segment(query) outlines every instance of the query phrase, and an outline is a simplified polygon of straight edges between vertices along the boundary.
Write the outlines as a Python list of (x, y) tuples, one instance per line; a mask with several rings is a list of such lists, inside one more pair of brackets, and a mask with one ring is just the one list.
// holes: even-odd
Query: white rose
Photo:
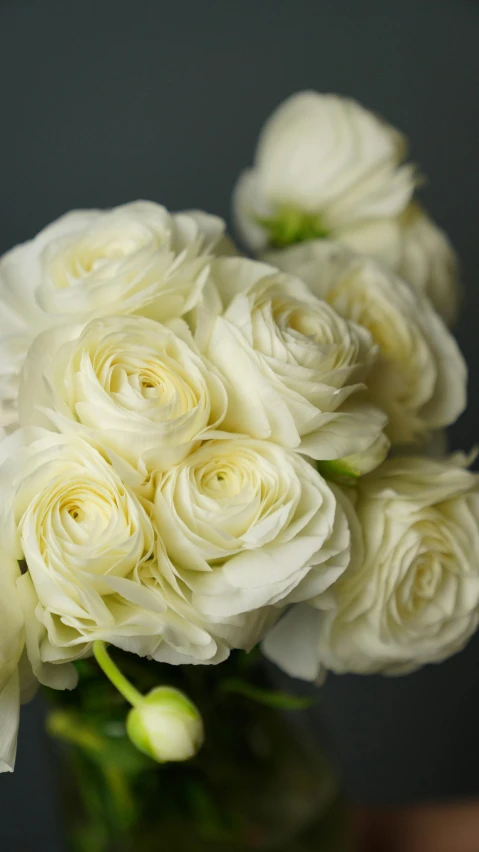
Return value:
[(388, 435), (394, 444), (424, 441), (431, 432), (453, 423), (465, 408), (467, 368), (455, 341), (427, 299), (376, 261), (355, 254), (347, 248), (325, 241), (312, 242), (269, 254), (268, 259), (287, 272), (300, 276), (317, 296), (325, 299), (343, 316), (367, 328), (381, 350), (366, 381), (374, 401), (383, 408), (389, 416)]
[(20, 703), (20, 684), (18, 666), (25, 644), (23, 611), (15, 583), (20, 576), (20, 571), (17, 561), (4, 552), (0, 550), (0, 772), (13, 771), (15, 761)]
[(2, 549), (0, 553), (0, 772), (12, 772), (15, 764), (20, 704), (28, 701), (34, 696), (39, 682), (56, 689), (74, 688), (78, 679), (75, 669), (69, 665), (53, 666), (43, 664), (40, 658), (39, 643), (45, 634), (45, 630), (36, 617), (35, 608), (38, 602), (29, 578), (21, 575), (19, 563)]
[[(362, 534), (362, 560), (340, 578), (334, 588), (336, 606), (316, 619), (316, 633), (310, 628), (314, 651), (320, 664), (338, 672), (403, 674), (427, 663), (440, 661), (463, 648), (475, 631), (479, 622), (479, 477), (460, 467), (452, 460), (435, 461), (417, 456), (389, 461), (359, 484), (356, 511)], [(282, 630), (300, 628), (302, 613), (298, 610)]]
[[(46, 633), (34, 614), (38, 599), (32, 591), (30, 578), (21, 570), (12, 530), (13, 518), (7, 518), (6, 527), (1, 537), (0, 558), (0, 772), (13, 771), (15, 761), (20, 703), (28, 700), (34, 695), (39, 681), (54, 688), (70, 688), (76, 684), (76, 671), (70, 666), (53, 667), (42, 664), (38, 650), (39, 640)], [(16, 436), (2, 440), (0, 444), (0, 466), (4, 463), (18, 447)]]
[(254, 168), (241, 176), (234, 194), (234, 212), (241, 235), (250, 248), (258, 252), (268, 246), (277, 247), (317, 237), (346, 238), (349, 232), (374, 220), (383, 221), (386, 225), (405, 209), (413, 193), (415, 181), (414, 170), (410, 165), (401, 165), (406, 148), (404, 139), (400, 133), (354, 101), (333, 95), (306, 91), (294, 95), (281, 104), (265, 124), (258, 143)]
[(253, 613), (249, 619), (218, 619), (213, 637), (207, 619), (194, 608), (177, 579), (162, 542), (163, 530), (152, 523), (153, 506), (127, 486), (98, 450), (78, 435), (53, 433), (38, 429), (18, 430), (12, 438), (18, 439), (18, 447), (0, 468), (0, 533), (12, 552), (25, 561), (28, 586), (22, 593), (35, 602), (37, 619), (28, 621), (34, 668), (43, 665), (49, 675), (53, 669), (65, 670), (57, 663), (91, 654), (93, 642), (100, 639), (129, 651), (169, 663), (217, 663), (227, 658), (231, 647), (252, 647), (272, 620), (268, 613)]
[(269, 442), (239, 438), (230, 440), (208, 441), (176, 467), (159, 478), (155, 499), (155, 519), (177, 581), (196, 609), (203, 613), (212, 627), (229, 619), (241, 618), (262, 608), (282, 607), (291, 602), (314, 599), (320, 606), (320, 597), (345, 569), (349, 561), (349, 530), (345, 515), (332, 490), (308, 461)]
[(448, 325), (452, 325), (457, 319), (461, 295), (461, 287), (459, 275), (459, 264), (453, 248), (445, 232), (416, 204), (411, 204), (401, 218), (402, 254), (397, 270), (406, 281), (427, 295), (440, 315)]
[(457, 319), (462, 287), (460, 283), (458, 261), (453, 248), (447, 236), (416, 202), (411, 202), (403, 213), (394, 219), (386, 222), (376, 220), (365, 224), (342, 235), (340, 240), (358, 252), (376, 257), (384, 262), (416, 289), (428, 296), (438, 313), (450, 327)]
[(32, 588), (30, 578), (22, 574), (18, 562), (13, 555), (2, 548), (0, 552), (0, 772), (13, 771), (16, 751), (20, 704), (31, 699), (35, 693), (39, 682), (57, 689), (73, 688), (76, 684), (77, 676), (74, 668), (68, 665), (52, 666), (42, 663), (39, 652), (39, 644), (46, 631), (37, 619), (35, 611), (38, 600)]
[(160, 321), (185, 314), (197, 305), (207, 281), (210, 258), (215, 245), (222, 239), (225, 224), (219, 219), (200, 212), (169, 214), (165, 208), (151, 202), (139, 201), (107, 211), (89, 210), (70, 212), (47, 227), (32, 240), (7, 252), (0, 262), (0, 425), (11, 425), (16, 392), (15, 382), (30, 344), (40, 331), (65, 322), (82, 322), (109, 314), (140, 314)]
[[(42, 643), (42, 659), (55, 661), (79, 655), (91, 638), (114, 632), (121, 615), (128, 616), (113, 593), (112, 580), (135, 577), (151, 556), (154, 546), (153, 530), (145, 509), (96, 450), (79, 437), (33, 430), (33, 442), (28, 434), (17, 433), (12, 437), (25, 438), (23, 445), (3, 464), (0, 473), (2, 536), (25, 562), (28, 574), (38, 598), (37, 613), (48, 630), (49, 640)], [(79, 644), (78, 654), (71, 650)]]
[(477, 628), (479, 620), (479, 479), (452, 460), (439, 461), (417, 457), (390, 460), (360, 482), (356, 494), (355, 509), (350, 504), (349, 517), (354, 560), (333, 587), (334, 603), (327, 611), (319, 613), (304, 605), (293, 608), (265, 639), (265, 653), (290, 674), (312, 680), (326, 668), (338, 672), (404, 674), (428, 663), (440, 661), (463, 648)]
[(186, 323), (179, 319), (170, 321), (168, 327), (143, 317), (109, 317), (92, 321), (82, 329), (77, 326), (61, 326), (39, 335), (29, 351), (23, 373), (19, 400), (20, 422), (26, 425), (55, 425), (62, 431), (78, 429), (145, 475), (150, 469), (167, 469), (179, 461), (223, 419), (227, 404), (226, 390), (214, 369), (198, 352)]
[(371, 451), (374, 466), (387, 454), (388, 443), (383, 434), (386, 418), (383, 412), (369, 402), (365, 393), (365, 382), (374, 362), (376, 349), (368, 332), (354, 323), (346, 322), (323, 301), (313, 296), (300, 280), (282, 274), (270, 266), (242, 258), (217, 260), (212, 268), (212, 278), (223, 304), (224, 312), (216, 317), (200, 312), (197, 330), (197, 339), (201, 349), (228, 382), (228, 410), (222, 426), (232, 432), (245, 433), (255, 438), (271, 440), (317, 459), (328, 460)]

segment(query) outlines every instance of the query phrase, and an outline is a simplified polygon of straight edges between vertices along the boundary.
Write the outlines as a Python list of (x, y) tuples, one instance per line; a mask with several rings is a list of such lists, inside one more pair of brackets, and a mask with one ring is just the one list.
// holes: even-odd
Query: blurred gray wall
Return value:
[[(355, 96), (405, 131), (412, 138), (412, 155), (430, 179), (423, 191), (424, 201), (452, 237), (463, 261), (467, 300), (457, 335), (471, 367), (470, 410), (453, 429), (453, 444), (467, 448), (476, 440), (479, 381), (477, 342), (479, 231), (478, 227), (479, 141), (478, 85), (479, 81), (479, 5), (473, 0), (375, 0), (243, 0), (237, 3), (220, 0), (151, 0), (84, 0), (80, 2), (0, 0), (0, 252), (31, 236), (49, 221), (73, 207), (109, 206), (140, 197), (155, 199), (172, 208), (203, 207), (228, 218), (231, 189), (239, 170), (250, 163), (259, 126), (272, 109), (289, 94), (306, 86)], [(330, 678), (321, 698), (322, 719), (336, 745), (348, 790), (365, 801), (392, 802), (479, 793), (479, 740), (476, 727), (479, 702), (478, 640), (461, 655), (448, 663), (399, 680)], [(23, 714), (18, 770), (13, 777), (1, 777), (0, 849), (4, 852), (60, 851), (58, 813), (47, 744), (42, 740), (40, 711), (35, 704)]]

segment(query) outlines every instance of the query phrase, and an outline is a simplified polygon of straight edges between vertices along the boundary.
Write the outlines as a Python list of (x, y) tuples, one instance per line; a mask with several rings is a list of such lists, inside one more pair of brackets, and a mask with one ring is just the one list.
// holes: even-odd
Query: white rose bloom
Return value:
[(18, 667), (24, 648), (25, 641), (24, 630), (24, 616), (15, 581), (21, 576), (17, 560), (0, 550), (0, 772), (13, 771), (15, 761), (20, 703), (20, 681)]
[(151, 202), (139, 201), (107, 211), (93, 210), (73, 211), (63, 216), (39, 233), (34, 239), (7, 252), (0, 261), (0, 426), (13, 426), (15, 421), (16, 381), (30, 343), (40, 331), (65, 322), (83, 322), (109, 314), (140, 314), (161, 321), (184, 314), (196, 306), (207, 281), (210, 258), (216, 244), (222, 240), (224, 229), (222, 220), (197, 211), (171, 214), (163, 207)]
[(357, 228), (342, 236), (341, 241), (360, 253), (374, 256), (387, 264), (413, 287), (428, 296), (438, 313), (450, 327), (457, 319), (462, 288), (460, 283), (458, 259), (448, 238), (417, 202), (411, 202), (403, 213), (395, 219), (387, 222), (374, 221)]
[(281, 104), (268, 120), (261, 133), (256, 153), (254, 168), (241, 175), (234, 194), (234, 212), (241, 236), (253, 251), (260, 251), (268, 247), (278, 247), (311, 238), (328, 236), (333, 239), (345, 239), (358, 228), (367, 228), (372, 220), (382, 222), (387, 230), (392, 220), (404, 210), (411, 198), (415, 182), (413, 166), (402, 164), (406, 148), (404, 136), (353, 100), (333, 95), (306, 91), (294, 95)]
[(457, 319), (461, 295), (461, 287), (459, 275), (459, 264), (453, 248), (445, 232), (416, 204), (411, 204), (401, 218), (402, 253), (397, 271), (409, 283), (427, 295), (440, 315), (448, 325), (452, 325)]
[(414, 170), (410, 165), (401, 165), (406, 149), (405, 141), (400, 133), (354, 101), (341, 97), (302, 91), (282, 103), (266, 123), (259, 138), (254, 167), (241, 175), (234, 192), (233, 207), (238, 230), (246, 245), (256, 253), (317, 238), (328, 238), (383, 261), (414, 287), (427, 294), (443, 319), (450, 326), (457, 317), (461, 290), (455, 253), (446, 235), (417, 203), (411, 201), (416, 182)]
[(224, 418), (227, 404), (226, 391), (214, 368), (199, 354), (187, 325), (180, 319), (173, 320), (166, 326), (142, 317), (110, 317), (92, 321), (83, 328), (65, 325), (40, 334), (30, 349), (24, 366), (19, 399), (20, 422), (25, 425), (56, 426), (61, 431), (80, 430), (144, 475), (153, 469), (167, 469), (179, 461)]
[(330, 242), (318, 240), (269, 254), (268, 259), (285, 271), (300, 276), (316, 295), (327, 300), (342, 316), (368, 328), (381, 350), (366, 381), (373, 400), (387, 412), (389, 419), (388, 434), (393, 444), (404, 444), (426, 440), (431, 432), (453, 423), (466, 407), (467, 367), (454, 339), (427, 299), (375, 260), (358, 255), (346, 248)]
[(228, 440), (208, 441), (176, 467), (158, 479), (155, 500), (155, 518), (176, 579), (196, 609), (203, 613), (212, 627), (229, 619), (241, 618), (262, 608), (281, 607), (296, 601), (313, 600), (320, 605), (321, 596), (346, 568), (350, 557), (350, 536), (346, 517), (331, 488), (307, 460), (272, 443), (242, 438)]
[[(20, 702), (28, 701), (34, 695), (39, 681), (54, 688), (72, 688), (76, 683), (76, 671), (67, 665), (53, 667), (41, 663), (38, 648), (39, 640), (46, 632), (36, 617), (35, 610), (38, 600), (32, 589), (30, 578), (22, 572), (18, 561), (19, 553), (12, 538), (12, 518), (8, 518), (0, 549), (0, 772), (13, 771), (16, 752)], [(0, 466), (4, 463), (19, 446), (15, 435), (0, 442)]]
[(323, 301), (313, 296), (300, 280), (282, 274), (270, 266), (242, 258), (216, 260), (212, 268), (212, 280), (222, 301), (224, 312), (216, 316), (200, 311), (196, 335), (200, 348), (228, 382), (228, 410), (222, 426), (227, 430), (274, 442), (321, 460), (338, 459), (356, 453), (370, 454), (372, 467), (378, 464), (387, 453), (388, 443), (382, 432), (387, 421), (384, 413), (369, 401), (365, 392), (365, 382), (375, 360), (376, 350), (369, 332), (353, 323), (347, 322)]
[[(319, 664), (337, 672), (402, 674), (431, 662), (438, 662), (463, 648), (479, 624), (479, 478), (450, 460), (437, 461), (418, 457), (389, 460), (359, 484), (356, 511), (362, 534), (362, 559), (343, 575), (335, 585), (336, 606), (315, 619), (309, 613), (309, 640), (304, 630), (302, 639)], [(300, 629), (304, 609), (290, 614), (290, 621), (281, 631)], [(281, 648), (269, 639), (270, 653), (281, 665)], [(294, 661), (289, 659), (289, 670), (294, 668)]]
[(35, 693), (39, 682), (57, 689), (73, 688), (76, 684), (77, 676), (74, 668), (68, 665), (54, 666), (42, 663), (39, 652), (39, 643), (45, 635), (45, 629), (37, 619), (35, 611), (38, 600), (32, 588), (30, 578), (21, 574), (18, 560), (1, 548), (0, 553), (0, 772), (13, 771), (16, 751), (20, 704), (31, 699)]
[(40, 683), (55, 689), (71, 689), (77, 685), (77, 671), (70, 664), (54, 665), (42, 662), (40, 655), (40, 645), (46, 635), (45, 628), (38, 619), (36, 610), (38, 599), (28, 574), (22, 574), (17, 560), (2, 548), (0, 552), (0, 772), (13, 771), (15, 761), (19, 715), (19, 705), (28, 701), (33, 697)]
[[(49, 641), (42, 641), (42, 659), (54, 661), (79, 655), (90, 638), (104, 638), (103, 633), (114, 632), (118, 619), (114, 618), (115, 604), (121, 614), (123, 609), (113, 593), (112, 580), (135, 577), (154, 552), (154, 535), (147, 512), (98, 452), (78, 436), (33, 430), (33, 440), (30, 444), (30, 435), (17, 432), (13, 437), (26, 440), (0, 469), (1, 521), (2, 536), (25, 562), (39, 602), (37, 613), (48, 631)], [(73, 649), (79, 644), (78, 655)]]

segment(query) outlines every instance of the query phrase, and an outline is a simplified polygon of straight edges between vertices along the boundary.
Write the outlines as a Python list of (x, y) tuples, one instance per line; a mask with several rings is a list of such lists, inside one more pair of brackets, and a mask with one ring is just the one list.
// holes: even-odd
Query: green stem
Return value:
[(49, 712), (47, 719), (47, 729), (50, 735), (57, 738), (70, 743), (90, 752), (100, 753), (103, 745), (102, 739), (93, 732), (87, 725), (83, 724), (78, 716), (74, 716), (60, 709)]
[(141, 693), (137, 691), (122, 673), (109, 656), (105, 642), (100, 640), (96, 640), (93, 645), (93, 651), (97, 662), (110, 681), (123, 696), (132, 706), (136, 706), (143, 701), (143, 697)]

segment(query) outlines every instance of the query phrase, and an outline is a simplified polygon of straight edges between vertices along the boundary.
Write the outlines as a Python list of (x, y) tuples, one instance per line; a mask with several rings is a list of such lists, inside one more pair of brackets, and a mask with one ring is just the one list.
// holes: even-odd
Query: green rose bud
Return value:
[(94, 655), (100, 667), (115, 687), (132, 706), (127, 718), (126, 724), (128, 736), (137, 749), (159, 762), (185, 761), (191, 758), (198, 752), (204, 741), (204, 732), (202, 718), (195, 705), (182, 693), (174, 688), (165, 686), (155, 687), (145, 697), (130, 683), (110, 657), (105, 642), (97, 639), (93, 646)]
[(183, 761), (192, 758), (198, 751), (204, 742), (204, 732), (202, 719), (195, 705), (182, 692), (170, 687), (156, 687), (131, 709), (127, 718), (127, 733), (133, 743), (138, 749), (159, 762)]

